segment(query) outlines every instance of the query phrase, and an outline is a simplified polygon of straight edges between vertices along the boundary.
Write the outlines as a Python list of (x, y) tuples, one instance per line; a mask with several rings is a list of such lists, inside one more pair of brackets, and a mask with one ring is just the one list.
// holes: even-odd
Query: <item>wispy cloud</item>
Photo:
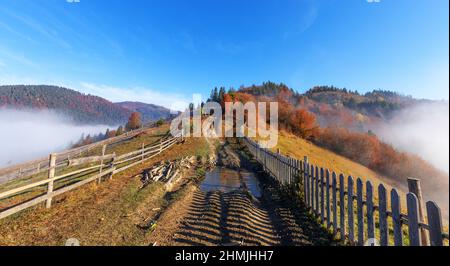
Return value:
[(65, 48), (71, 48), (71, 45), (63, 39), (58, 36), (58, 32), (50, 27), (49, 25), (45, 25), (45, 26), (33, 19), (27, 16), (16, 13), (4, 8), (1, 8), (0, 11), (2, 11), (8, 15), (9, 16), (17, 20), (23, 24), (27, 26), (36, 32), (40, 34), (59, 45)]
[(114, 102), (131, 101), (136, 101), (163, 106), (172, 110), (181, 111), (185, 109), (190, 101), (189, 97), (185, 95), (167, 92), (161, 92), (154, 90), (140, 87), (128, 88), (122, 88), (105, 85), (101, 85), (85, 82), (81, 82), (81, 87), (77, 89), (81, 92), (99, 96)]
[(9, 60), (12, 60), (24, 65), (31, 67), (35, 67), (34, 68), (38, 66), (35, 62), (28, 58), (23, 54), (22, 53), (18, 53), (12, 52), (0, 46), (0, 57), (3, 57)]
[(313, 26), (317, 18), (319, 13), (319, 9), (316, 5), (316, 3), (310, 1), (305, 3), (309, 4), (303, 8), (307, 10), (305, 10), (303, 16), (300, 16), (299, 20), (297, 25), (292, 29), (287, 30), (283, 35), (283, 39), (287, 39), (293, 36), (299, 35), (299, 34), (303, 33)]
[(13, 34), (30, 42), (36, 43), (37, 42), (28, 36), (14, 29), (10, 26), (4, 22), (0, 21), (0, 28), (1, 28)]

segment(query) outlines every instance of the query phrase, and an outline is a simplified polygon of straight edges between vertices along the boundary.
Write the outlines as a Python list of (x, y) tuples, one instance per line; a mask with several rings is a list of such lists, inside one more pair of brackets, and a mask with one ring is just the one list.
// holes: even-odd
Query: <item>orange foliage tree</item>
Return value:
[(292, 132), (305, 139), (310, 139), (315, 136), (315, 134), (318, 128), (315, 115), (305, 109), (300, 108), (296, 110), (289, 115), (288, 121)]
[(130, 116), (128, 121), (126, 125), (127, 130), (132, 130), (140, 128), (142, 124), (141, 120), (141, 116), (140, 113), (136, 112), (133, 112)]

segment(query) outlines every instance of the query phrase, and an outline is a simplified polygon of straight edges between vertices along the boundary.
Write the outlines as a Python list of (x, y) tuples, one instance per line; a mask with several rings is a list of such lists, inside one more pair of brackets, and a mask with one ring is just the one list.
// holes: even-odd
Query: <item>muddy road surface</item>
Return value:
[(217, 166), (205, 174), (205, 178), (185, 196), (164, 212), (158, 223), (158, 227), (152, 234), (153, 245), (198, 246), (239, 246), (306, 245), (332, 245), (336, 244), (329, 233), (325, 230), (296, 202), (283, 193), (273, 181), (261, 171), (258, 164), (247, 153), (244, 146), (233, 140), (227, 140), (220, 146), (217, 156)]

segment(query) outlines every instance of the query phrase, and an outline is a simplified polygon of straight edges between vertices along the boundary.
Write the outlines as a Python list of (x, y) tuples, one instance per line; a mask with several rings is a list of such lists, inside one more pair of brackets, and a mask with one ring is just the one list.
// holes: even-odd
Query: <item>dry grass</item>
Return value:
[[(46, 209), (41, 205), (23, 211), (4, 219), (0, 220), (0, 245), (63, 245), (68, 238), (76, 237), (82, 245), (148, 245), (151, 231), (147, 226), (148, 222), (157, 213), (153, 209), (162, 208), (168, 204), (171, 198), (166, 196), (166, 192), (162, 183), (154, 183), (140, 190), (141, 184), (137, 175), (144, 169), (161, 160), (173, 160), (187, 155), (204, 156), (209, 152), (209, 146), (203, 138), (191, 138), (181, 145), (175, 145), (158, 156), (136, 166), (114, 175), (113, 179), (98, 184), (94, 182), (59, 196), (55, 198), (51, 209)], [(167, 125), (108, 148), (107, 150), (120, 154), (128, 152), (141, 146), (142, 142), (151, 143), (167, 132)], [(90, 151), (94, 154), (100, 151)]]
[(282, 154), (295, 158), (303, 160), (304, 155), (308, 157), (309, 163), (325, 169), (329, 169), (330, 173), (334, 171), (338, 177), (340, 173), (346, 177), (345, 180), (347, 180), (347, 176), (352, 176), (355, 180), (356, 184), (356, 178), (361, 178), (364, 182), (369, 181), (372, 183), (375, 193), (379, 184), (383, 184), (389, 192), (391, 188), (395, 187), (402, 196), (402, 198), (407, 190), (407, 184), (400, 184), (395, 181), (377, 173), (364, 166), (344, 157), (338, 155), (331, 151), (319, 147), (305, 140), (288, 133), (281, 132), (279, 136), (277, 147), (272, 150), (279, 148)]

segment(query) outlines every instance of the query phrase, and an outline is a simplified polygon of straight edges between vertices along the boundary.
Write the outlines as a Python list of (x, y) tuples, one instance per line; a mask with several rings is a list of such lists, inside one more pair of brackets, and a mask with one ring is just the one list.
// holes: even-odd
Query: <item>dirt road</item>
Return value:
[[(259, 179), (261, 190), (261, 197), (255, 198), (244, 188), (237, 189), (229, 192), (213, 191), (202, 191), (197, 187), (191, 188), (192, 192), (164, 212), (158, 223), (158, 229), (153, 232), (152, 239), (157, 245), (242, 245), (246, 246), (297, 245), (330, 245), (335, 244), (331, 239), (330, 235), (311, 218), (307, 212), (278, 190), (277, 186), (259, 170), (257, 164), (241, 152), (243, 148), (236, 144), (225, 143), (224, 147), (219, 152), (219, 160), (222, 164), (231, 160), (225, 158), (233, 158), (230, 167), (236, 167), (237, 163), (248, 170), (255, 172)], [(234, 161), (239, 158), (239, 162)]]

